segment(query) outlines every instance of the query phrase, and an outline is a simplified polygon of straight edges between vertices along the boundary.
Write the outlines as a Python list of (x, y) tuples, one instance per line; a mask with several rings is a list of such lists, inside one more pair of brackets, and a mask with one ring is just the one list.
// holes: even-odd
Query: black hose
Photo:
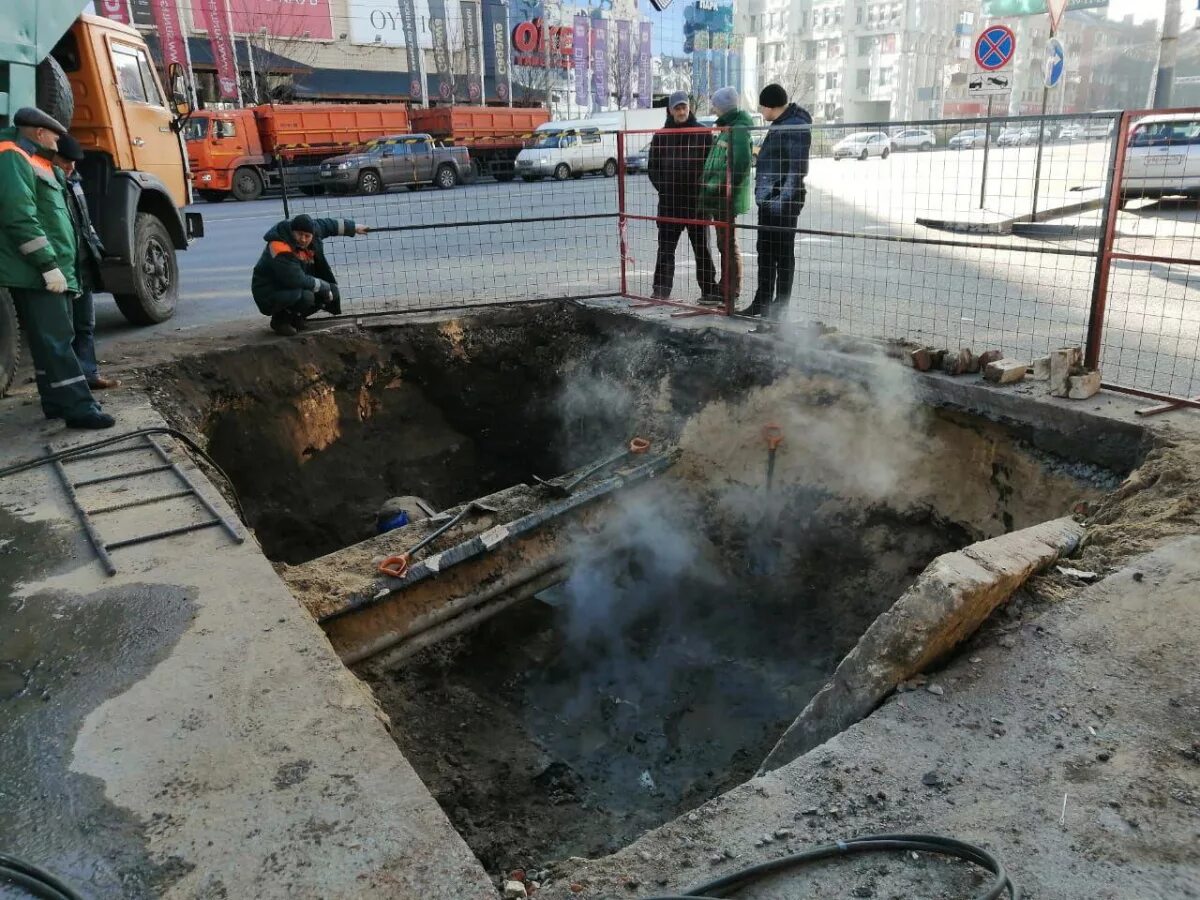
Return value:
[(934, 835), (912, 834), (881, 834), (867, 836), (820, 846), (774, 860), (747, 867), (696, 887), (683, 894), (654, 896), (645, 900), (727, 900), (731, 892), (735, 892), (758, 880), (784, 870), (825, 859), (864, 852), (891, 851), (938, 853), (970, 862), (992, 873), (995, 877), (985, 891), (972, 900), (997, 900), (1007, 891), (1011, 900), (1020, 900), (1019, 888), (1013, 883), (1000, 861), (982, 848), (950, 838)]
[(245, 516), (233, 482), (229, 477), (204, 449), (185, 433), (171, 427), (148, 427), (85, 444), (75, 446), (50, 454), (16, 463), (0, 469), (0, 479), (58, 461), (100, 450), (137, 437), (159, 434), (170, 436), (182, 442), (225, 481), (239, 517), (245, 520)]
[(24, 890), (32, 896), (48, 900), (84, 900), (77, 892), (50, 872), (12, 856), (0, 853), (0, 883), (10, 883)]

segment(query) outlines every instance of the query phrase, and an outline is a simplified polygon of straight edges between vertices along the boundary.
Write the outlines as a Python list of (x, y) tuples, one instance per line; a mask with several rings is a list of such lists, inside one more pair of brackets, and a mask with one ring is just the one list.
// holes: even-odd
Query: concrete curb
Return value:
[[(1025, 234), (1029, 236), (1061, 236), (1018, 231), (1017, 226), (1035, 225), (1055, 219), (1090, 211), (1101, 208), (1105, 202), (1103, 198), (1099, 198), (1042, 210), (1035, 215), (1024, 215), (1003, 219), (996, 222), (970, 222), (917, 216), (915, 220), (916, 224), (953, 233), (1002, 235), (1013, 234)], [(1065, 228), (1087, 228), (1092, 226), (1057, 226)]]
[(1093, 225), (1069, 225), (1040, 222), (1017, 222), (1012, 225), (1011, 233), (1015, 235), (1039, 238), (1092, 238), (1099, 237), (1102, 232), (1099, 226)]
[(1071, 518), (1061, 518), (971, 545), (963, 550), (937, 557), (894, 605), (879, 616), (839, 665), (830, 681), (817, 693), (763, 761), (760, 772), (772, 771), (790, 762), (864, 718), (900, 684), (941, 659), (975, 631), (1028, 578), (1078, 547), (1085, 529)]

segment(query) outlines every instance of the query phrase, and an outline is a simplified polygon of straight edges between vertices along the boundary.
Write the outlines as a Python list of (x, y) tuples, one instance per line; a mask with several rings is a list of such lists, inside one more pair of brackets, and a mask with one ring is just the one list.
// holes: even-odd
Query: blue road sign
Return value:
[(1056, 38), (1050, 38), (1047, 44), (1047, 51), (1045, 71), (1045, 86), (1052, 89), (1061, 83), (1065, 69), (1065, 51), (1061, 41)]
[(1015, 53), (1016, 39), (1011, 29), (1003, 25), (993, 25), (988, 27), (978, 36), (974, 50), (975, 61), (984, 71), (997, 71), (1010, 63)]

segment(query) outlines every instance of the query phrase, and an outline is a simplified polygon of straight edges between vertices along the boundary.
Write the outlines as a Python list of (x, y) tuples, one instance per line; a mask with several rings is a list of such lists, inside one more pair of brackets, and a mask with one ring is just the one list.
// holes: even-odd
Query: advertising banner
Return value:
[(410, 79), (409, 92), (410, 98), (416, 102), (425, 102), (424, 79), (424, 70), (422, 52), (418, 42), (417, 19), (413, 0), (398, 0), (402, 30), (405, 42), (408, 70)]
[(472, 104), (481, 104), (483, 100), (483, 66), (478, 3), (473, 0), (460, 0), (464, 52), (466, 60), (468, 101)]
[(587, 108), (589, 101), (589, 20), (586, 14), (578, 14), (574, 17), (573, 28), (573, 59), (575, 83), (576, 103)]
[(95, 0), (95, 8), (98, 15), (116, 22), (124, 24), (131, 24), (131, 18), (127, 0)]
[(450, 60), (448, 27), (445, 0), (428, 0), (429, 12), (428, 26), (430, 31), (435, 70), (439, 76), (438, 80), (437, 99), (447, 102), (453, 99), (453, 75)]
[(652, 47), (652, 22), (644, 21), (639, 24), (638, 73), (639, 97), (638, 107), (643, 108), (648, 108), (652, 106), (653, 92)]
[(492, 75), (494, 87), (494, 97), (503, 102), (511, 102), (511, 69), (509, 57), (509, 22), (507, 5), (496, 0), (490, 0), (484, 7), (485, 36), (484, 43), (484, 56), (486, 71)]
[(592, 21), (591, 36), (591, 48), (593, 79), (593, 99), (597, 109), (603, 109), (607, 107), (610, 98), (609, 81), (609, 64), (608, 21), (603, 19), (596, 19)]
[[(306, 0), (302, 4), (291, 0), (227, 0), (220, 5), (231, 9), (231, 16), (224, 19), (224, 28), (229, 31), (228, 23), (232, 21), (232, 34), (258, 34), (264, 30), (271, 36), (299, 39), (330, 40), (334, 38), (329, 0)], [(210, 23), (211, 19), (210, 6), (207, 0), (196, 0), (191, 4), (196, 28), (211, 33)]]
[(176, 3), (172, 0), (153, 0), (152, 11), (160, 41), (164, 70), (167, 71), (172, 64), (178, 64), (188, 71), (188, 57), (185, 36)]
[(623, 109), (629, 108), (632, 98), (632, 84), (634, 75), (631, 46), (631, 22), (626, 19), (618, 19), (616, 23), (616, 69), (619, 107)]
[(133, 24), (137, 26), (152, 27), (156, 24), (152, 7), (153, 0), (129, 0), (129, 7)]
[[(203, 11), (217, 73), (217, 79), (219, 94), (222, 99), (240, 100), (238, 73), (233, 36), (228, 25), (230, 18), (227, 0), (199, 0), (198, 10)], [(174, 5), (168, 0), (160, 0), (160, 5)]]

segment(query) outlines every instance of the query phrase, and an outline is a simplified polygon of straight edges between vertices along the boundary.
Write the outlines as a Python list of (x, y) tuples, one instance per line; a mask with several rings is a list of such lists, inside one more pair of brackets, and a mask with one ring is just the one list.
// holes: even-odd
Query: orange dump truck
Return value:
[(414, 131), (427, 133), (444, 143), (467, 148), (480, 176), (489, 174), (502, 181), (511, 181), (515, 175), (514, 162), (518, 153), (528, 144), (536, 127), (550, 120), (546, 109), (473, 106), (449, 106), (411, 110)]
[(401, 104), (298, 104), (250, 107), (238, 110), (202, 110), (191, 115), (184, 132), (193, 184), (200, 196), (211, 202), (220, 202), (231, 196), (239, 200), (255, 200), (267, 189), (281, 187), (281, 159), (286, 156), (288, 185), (309, 193), (318, 191), (320, 162), (376, 138), (410, 132), (409, 111)]

